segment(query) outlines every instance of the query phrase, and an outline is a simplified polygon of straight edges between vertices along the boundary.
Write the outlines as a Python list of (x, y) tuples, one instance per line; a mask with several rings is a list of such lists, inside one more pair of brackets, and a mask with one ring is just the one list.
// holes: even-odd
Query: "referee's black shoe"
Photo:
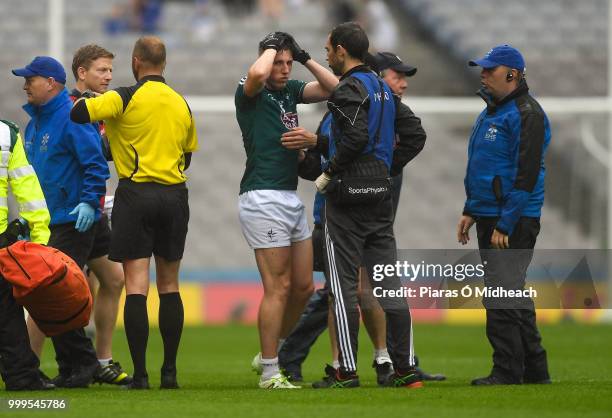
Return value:
[(179, 386), (177, 382), (177, 372), (175, 367), (164, 369), (163, 367), (161, 370), (161, 378), (160, 389), (179, 389)]
[(326, 365), (325, 370), (326, 376), (324, 376), (322, 380), (313, 383), (312, 387), (316, 389), (325, 388), (352, 388), (360, 386), (359, 377), (354, 373), (343, 373), (340, 369), (336, 370), (331, 365)]
[(412, 369), (403, 372), (396, 370), (387, 380), (384, 386), (391, 387), (419, 388), (423, 386), (423, 383), (420, 375), (416, 369)]

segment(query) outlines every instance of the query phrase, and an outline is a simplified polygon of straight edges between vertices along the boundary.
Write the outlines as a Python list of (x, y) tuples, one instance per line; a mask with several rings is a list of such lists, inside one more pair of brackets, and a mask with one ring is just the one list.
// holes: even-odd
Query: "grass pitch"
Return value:
[[(490, 367), (490, 349), (482, 326), (417, 325), (414, 332), (417, 353), (425, 370), (445, 373), (449, 378), (446, 382), (428, 383), (421, 389), (377, 388), (371, 362), (372, 348), (362, 328), (360, 345), (359, 370), (362, 387), (357, 389), (269, 391), (257, 389), (257, 378), (250, 370), (250, 361), (259, 348), (255, 327), (238, 326), (185, 328), (179, 354), (179, 391), (159, 391), (159, 370), (162, 355), (160, 335), (157, 329), (151, 329), (147, 361), (152, 389), (148, 391), (127, 391), (110, 385), (92, 386), (88, 389), (56, 390), (52, 392), (0, 393), (0, 398), (4, 399), (0, 415), (11, 416), (148, 418), (161, 417), (313, 417), (471, 417), (608, 417), (612, 416), (612, 325), (563, 324), (542, 326), (543, 342), (548, 352), (553, 384), (494, 387), (469, 387), (472, 378), (488, 374)], [(8, 398), (44, 399), (63, 398), (69, 401), (69, 409), (62, 411), (12, 411), (5, 406)], [(329, 361), (329, 342), (325, 333), (316, 344), (304, 366), (304, 376), (309, 383), (323, 376), (323, 365)], [(131, 363), (123, 330), (118, 330), (115, 339), (114, 357), (131, 372)], [(52, 376), (56, 374), (51, 345), (47, 343), (42, 363), (43, 370)]]

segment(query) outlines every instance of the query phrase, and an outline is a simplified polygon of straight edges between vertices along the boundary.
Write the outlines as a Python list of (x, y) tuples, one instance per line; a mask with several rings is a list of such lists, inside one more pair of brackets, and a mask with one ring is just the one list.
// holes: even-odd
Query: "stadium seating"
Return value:
[(567, 0), (544, 0), (536, 1), (524, 0), (502, 1), (480, 0), (400, 0), (406, 10), (422, 22), (438, 42), (446, 46), (448, 51), (464, 61), (481, 56), (494, 44), (509, 43), (518, 48), (524, 53), (527, 64), (527, 73), (539, 95), (556, 96), (586, 96), (606, 94), (607, 48), (607, 0), (589, 0), (582, 2)]

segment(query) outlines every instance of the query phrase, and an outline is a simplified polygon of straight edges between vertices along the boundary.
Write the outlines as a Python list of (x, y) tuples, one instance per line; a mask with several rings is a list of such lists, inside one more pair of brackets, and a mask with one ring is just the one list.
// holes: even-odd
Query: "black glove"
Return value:
[(279, 51), (285, 42), (287, 38), (287, 34), (283, 32), (272, 32), (266, 35), (259, 45), (260, 49), (264, 50), (269, 49), (273, 49)]
[(309, 60), (311, 59), (309, 53), (302, 49), (299, 45), (291, 35), (289, 35), (289, 44), (294, 60), (301, 63), (303, 66)]
[(9, 246), (13, 244), (18, 241), (20, 236), (26, 236), (30, 230), (18, 219), (16, 219), (9, 223), (6, 230), (0, 236), (0, 248), (4, 248)]

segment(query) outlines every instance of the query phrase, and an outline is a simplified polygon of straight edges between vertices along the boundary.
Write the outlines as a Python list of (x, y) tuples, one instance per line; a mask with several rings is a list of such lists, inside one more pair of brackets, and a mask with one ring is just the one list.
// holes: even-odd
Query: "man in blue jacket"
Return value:
[[(98, 132), (91, 124), (80, 125), (71, 121), (69, 115), (72, 108), (72, 102), (65, 87), (66, 75), (63, 66), (51, 57), (39, 56), (24, 68), (12, 70), (13, 74), (25, 78), (24, 88), (28, 102), (23, 108), (32, 117), (25, 130), (24, 145), (27, 156), (40, 181), (51, 217), (50, 227), (51, 235), (48, 245), (58, 249), (70, 256), (82, 268), (86, 262), (93, 245), (94, 233), (93, 225), (101, 216), (100, 200), (105, 192), (105, 183), (109, 176), (108, 166), (102, 153)], [(90, 383), (98, 365), (97, 357), (90, 339), (86, 337), (83, 328), (54, 337), (53, 341), (60, 374), (52, 381), (58, 387), (85, 387)]]
[[(522, 290), (525, 285), (525, 278), (540, 227), (541, 208), (544, 200), (544, 155), (551, 138), (550, 124), (546, 115), (537, 101), (528, 94), (529, 89), (525, 80), (525, 62), (519, 51), (508, 45), (499, 45), (490, 50), (482, 59), (470, 61), (469, 66), (481, 66), (481, 89), (478, 93), (485, 101), (487, 106), (477, 119), (469, 142), (467, 171), (464, 182), (467, 198), (457, 229), (457, 240), (464, 245), (469, 241), (469, 229), (475, 222), (481, 258), (486, 267), (485, 286)], [(472, 385), (485, 385), (535, 383), (550, 383), (546, 355), (536, 323), (534, 304), (530, 297), (511, 302), (500, 298), (484, 298), (483, 300), (487, 315), (486, 333), (493, 348), (493, 368), (489, 376), (473, 380)], [(511, 248), (516, 251), (498, 251)]]

